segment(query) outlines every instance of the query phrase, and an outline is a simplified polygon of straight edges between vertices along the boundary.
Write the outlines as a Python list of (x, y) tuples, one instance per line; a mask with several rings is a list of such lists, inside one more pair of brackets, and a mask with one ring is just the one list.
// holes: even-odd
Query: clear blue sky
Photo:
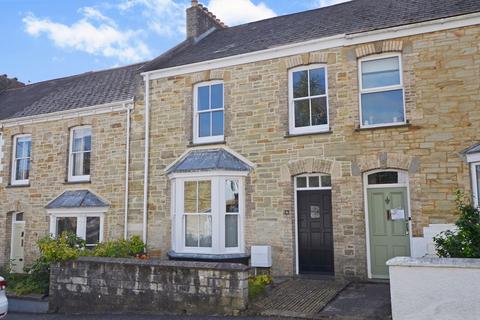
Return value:
[[(185, 36), (185, 25), (184, 10), (190, 4), (190, 0), (26, 0), (0, 0), (0, 74), (7, 74), (24, 82), (34, 82), (135, 63), (153, 58), (183, 40)], [(229, 25), (233, 25), (279, 15), (311, 9), (342, 2), (347, 0), (200, 0), (199, 2), (208, 6), (210, 10)]]

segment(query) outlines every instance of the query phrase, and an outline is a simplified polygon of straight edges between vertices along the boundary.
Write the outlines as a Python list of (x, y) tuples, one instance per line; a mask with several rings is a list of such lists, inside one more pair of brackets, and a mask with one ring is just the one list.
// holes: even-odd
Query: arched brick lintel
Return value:
[(332, 175), (334, 170), (334, 161), (331, 160), (321, 159), (311, 157), (292, 161), (285, 165), (281, 167), (281, 182), (287, 182), (291, 181), (291, 177), (307, 173), (321, 173), (328, 174)]
[(402, 153), (382, 152), (377, 154), (361, 156), (356, 157), (355, 161), (352, 162), (352, 175), (356, 176), (360, 176), (362, 173), (378, 169), (398, 169), (407, 171), (411, 174), (418, 173), (420, 165), (420, 161), (418, 157), (409, 156)]

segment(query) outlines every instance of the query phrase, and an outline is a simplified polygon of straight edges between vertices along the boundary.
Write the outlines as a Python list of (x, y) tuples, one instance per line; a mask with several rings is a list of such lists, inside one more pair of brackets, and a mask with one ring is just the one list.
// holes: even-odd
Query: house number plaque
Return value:
[(310, 206), (310, 214), (312, 219), (316, 219), (320, 218), (320, 207), (318, 206)]

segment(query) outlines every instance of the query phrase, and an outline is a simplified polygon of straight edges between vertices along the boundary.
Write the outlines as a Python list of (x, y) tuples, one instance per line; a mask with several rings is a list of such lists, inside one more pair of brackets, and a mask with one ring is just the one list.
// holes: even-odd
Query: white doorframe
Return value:
[[(407, 191), (408, 218), (409, 228), (409, 233), (410, 255), (412, 250), (413, 244), (412, 228), (411, 209), (410, 195), (409, 180), (408, 172), (404, 170), (392, 169), (377, 169), (369, 171), (363, 173), (364, 205), (364, 209), (366, 230), (366, 244), (367, 264), (368, 278), (371, 279), (372, 277), (371, 269), (370, 240), (369, 228), (368, 205), (368, 200), (367, 189), (380, 189), (391, 188), (406, 187)], [(400, 176), (406, 177), (405, 178), (404, 182), (400, 182), (396, 184), (381, 184), (369, 186), (368, 183), (368, 176), (375, 173), (382, 172), (398, 172), (399, 179), (400, 181)]]
[[(294, 229), (295, 237), (295, 274), (298, 275), (299, 273), (299, 261), (298, 240), (298, 220), (297, 197), (297, 191), (320, 190), (332, 190), (332, 186), (326, 187), (321, 187), (321, 176), (330, 176), (332, 175), (316, 173), (318, 174), (305, 174), (293, 176), (294, 182), (294, 207), (295, 231)], [(307, 181), (310, 176), (319, 176), (319, 187), (313, 187), (297, 188), (297, 177), (307, 177)], [(332, 195), (332, 203), (333, 201), (333, 193)], [(333, 209), (332, 211), (332, 218), (333, 216)], [(332, 222), (333, 224), (333, 219)]]
[[(13, 256), (14, 248), (13, 243), (14, 245), (14, 226), (17, 224), (21, 224), (23, 225), (24, 239), (25, 237), (25, 222), (23, 217), (22, 221), (17, 221), (16, 219), (18, 214), (25, 214), (22, 212), (15, 212), (13, 213), (12, 214), (11, 228), (10, 247), (10, 259), (11, 261), (14, 257)], [(22, 246), (23, 249), (22, 260), (23, 258), (22, 262), (24, 265), (24, 246)], [(25, 245), (25, 240), (24, 243)]]

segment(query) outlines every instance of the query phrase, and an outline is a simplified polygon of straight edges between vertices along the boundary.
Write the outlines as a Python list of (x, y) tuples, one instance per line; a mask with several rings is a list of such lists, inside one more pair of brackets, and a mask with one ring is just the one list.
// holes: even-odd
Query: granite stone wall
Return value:
[(98, 313), (125, 312), (171, 314), (232, 315), (237, 315), (248, 307), (248, 267), (240, 264), (146, 260), (102, 258), (94, 257), (83, 257), (78, 260), (52, 264), (51, 273), (49, 308), (51, 312), (72, 313)]

